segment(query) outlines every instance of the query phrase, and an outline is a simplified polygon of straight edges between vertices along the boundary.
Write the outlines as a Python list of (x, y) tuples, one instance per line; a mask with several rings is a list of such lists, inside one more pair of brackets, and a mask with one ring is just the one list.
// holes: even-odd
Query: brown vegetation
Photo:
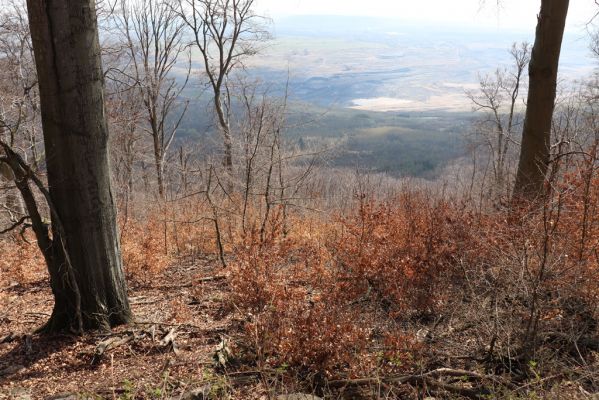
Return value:
[[(204, 359), (202, 375), (169, 366), (166, 390), (172, 395), (222, 379), (219, 395), (246, 398), (249, 387), (259, 397), (272, 391), (298, 390), (351, 398), (355, 396), (416, 398), (419, 394), (476, 397), (493, 392), (498, 397), (550, 396), (551, 390), (589, 392), (597, 391), (598, 309), (599, 182), (594, 159), (579, 162), (553, 186), (544, 207), (478, 211), (467, 201), (428, 189), (404, 187), (397, 196), (383, 200), (357, 190), (352, 209), (318, 213), (299, 209), (288, 215), (283, 229), (281, 208), (275, 208), (261, 240), (260, 223), (245, 231), (231, 219), (223, 219), (221, 226), (229, 267), (222, 269), (216, 259), (207, 263), (200, 254), (218, 253), (214, 235), (209, 239), (210, 221), (173, 229), (190, 208), (188, 203), (165, 225), (158, 209), (121, 223), (123, 252), (134, 301), (162, 304), (161, 309), (135, 311), (138, 319), (162, 327), (172, 323), (184, 338), (191, 338), (208, 323), (200, 310), (209, 307), (211, 317), (227, 321), (213, 336), (212, 346), (188, 347), (188, 339), (181, 339), (179, 355), (156, 349), (142, 338), (135, 338), (112, 356), (98, 361), (107, 368), (79, 371), (88, 378), (98, 377), (119, 393), (130, 389), (139, 397), (151, 397), (146, 388), (127, 372), (117, 382), (109, 373), (113, 360), (135, 369), (142, 352), (156, 352), (143, 362), (158, 363), (165, 357), (185, 366), (193, 356)], [(20, 262), (3, 261), (3, 297), (20, 290), (29, 298), (45, 297), (45, 292), (31, 291), (41, 275), (31, 276), (40, 263), (32, 247), (17, 235), (3, 239), (3, 250)], [(14, 342), (0, 346), (12, 362), (29, 336), (18, 336)], [(26, 386), (38, 381), (18, 371), (6, 381)], [(28, 330), (18, 331), (18, 316), (11, 312), (8, 332), (3, 328), (1, 337), (11, 333), (26, 334)], [(209, 357), (216, 356), (223, 339), (227, 352), (214, 364)], [(81, 345), (92, 348), (100, 339), (93, 336), (84, 338)], [(160, 377), (151, 373), (142, 382)], [(137, 325), (142, 335), (147, 325)], [(253, 207), (249, 215), (261, 215)], [(57, 391), (51, 384), (48, 393)]]

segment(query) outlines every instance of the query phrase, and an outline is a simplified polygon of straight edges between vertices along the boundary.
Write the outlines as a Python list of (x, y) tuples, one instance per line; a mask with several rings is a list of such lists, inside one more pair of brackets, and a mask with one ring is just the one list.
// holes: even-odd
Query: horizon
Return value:
[[(530, 31), (534, 33), (539, 6), (538, 2), (524, 2), (517, 0), (502, 0), (499, 5), (494, 1), (457, 0), (450, 2), (442, 0), (426, 0), (418, 4), (405, 0), (371, 0), (371, 6), (365, 10), (360, 0), (327, 0), (326, 4), (316, 0), (296, 0), (283, 2), (279, 0), (256, 0), (258, 12), (272, 19), (275, 23), (286, 18), (299, 16), (352, 17), (371, 17), (415, 23), (433, 24), (447, 27), (518, 31)], [(567, 32), (584, 32), (596, 13), (596, 3), (592, 0), (580, 0), (571, 4), (566, 27)]]

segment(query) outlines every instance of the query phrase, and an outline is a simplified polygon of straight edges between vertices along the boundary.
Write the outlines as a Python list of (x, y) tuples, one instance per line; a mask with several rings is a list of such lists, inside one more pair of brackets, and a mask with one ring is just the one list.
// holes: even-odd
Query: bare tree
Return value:
[[(240, 118), (236, 125), (236, 130), (240, 132), (243, 164), (242, 190), (243, 198), (241, 217), (241, 224), (242, 230), (246, 235), (248, 210), (252, 205), (252, 200), (257, 197), (263, 206), (264, 214), (259, 222), (260, 228), (260, 239), (264, 242), (264, 235), (267, 223), (272, 209), (277, 200), (281, 200), (280, 191), (284, 190), (283, 173), (285, 167), (282, 160), (283, 156), (282, 132), (285, 127), (285, 116), (287, 104), (287, 96), (280, 100), (270, 97), (267, 90), (259, 90), (259, 83), (250, 83), (241, 79), (238, 85), (237, 101), (241, 106)], [(280, 183), (276, 177), (281, 177)]]
[(530, 57), (530, 46), (525, 42), (518, 45), (513, 43), (510, 53), (512, 64), (511, 68), (497, 69), (492, 76), (480, 77), (480, 90), (467, 93), (476, 111), (484, 112), (486, 116), (475, 124), (475, 132), (477, 139), (481, 140), (491, 158), (494, 185), (493, 192), (499, 195), (509, 194), (510, 187), (509, 174), (511, 167), (510, 162), (513, 155), (513, 149), (519, 149), (519, 128), (521, 124), (520, 116), (523, 110), (518, 108), (524, 105), (521, 95), (524, 84), (523, 80)]
[[(112, 177), (117, 189), (116, 197), (123, 223), (127, 222), (130, 212), (131, 204), (134, 203), (136, 166), (148, 150), (142, 146), (145, 136), (142, 131), (145, 110), (142, 100), (136, 91), (130, 89), (128, 85), (115, 81), (107, 80), (108, 85), (106, 97), (107, 114), (111, 137), (110, 149), (112, 173)], [(121, 231), (125, 228), (121, 225)]]
[(120, 14), (115, 17), (116, 24), (125, 37), (128, 55), (126, 65), (129, 67), (115, 73), (115, 79), (127, 82), (143, 101), (147, 123), (146, 130), (152, 138), (154, 163), (156, 171), (159, 195), (164, 199), (165, 193), (164, 170), (168, 152), (174, 140), (179, 126), (187, 110), (188, 102), (180, 99), (189, 79), (191, 63), (189, 56), (186, 68), (179, 70), (181, 57), (185, 52), (186, 45), (183, 41), (183, 23), (179, 18), (171, 0), (120, 0)]
[[(40, 145), (41, 141), (39, 102), (39, 95), (32, 47), (27, 18), (27, 13), (24, 2), (19, 0), (8, 0), (0, 14), (0, 139), (17, 150), (22, 157), (37, 171), (44, 155)], [(8, 165), (4, 164), (0, 169), (4, 169), (4, 173), (0, 175), (0, 181), (5, 183), (0, 190), (0, 195), (4, 194), (4, 200), (0, 199), (1, 213), (8, 214), (10, 221), (15, 222), (26, 215), (22, 202), (15, 185), (10, 183), (14, 177)]]
[(534, 44), (529, 67), (529, 87), (527, 107), (524, 123), (520, 158), (514, 191), (515, 197), (533, 199), (543, 194), (545, 180), (549, 165), (552, 121), (555, 104), (558, 69), (562, 42), (569, 4), (569, 0), (542, 0)]
[[(14, 118), (19, 119), (22, 139), (18, 145), (23, 148), (25, 157), (32, 157), (32, 161), (36, 166), (40, 159), (38, 137), (40, 133), (39, 124), (39, 97), (32, 45), (28, 26), (27, 13), (24, 3), (19, 0), (9, 0), (6, 8), (0, 12), (0, 91), (1, 95), (0, 110), (4, 115), (12, 114)], [(11, 137), (10, 141), (14, 144), (16, 137)]]
[(214, 107), (216, 112), (218, 126), (223, 140), (224, 154), (223, 165), (231, 172), (233, 167), (233, 141), (230, 122), (231, 102), (231, 96), (228, 85), (228, 79), (232, 71), (242, 66), (245, 59), (257, 53), (257, 44), (269, 37), (262, 25), (264, 19), (253, 12), (254, 0), (178, 0), (178, 13), (193, 35), (193, 43), (203, 58), (204, 70), (212, 90)]

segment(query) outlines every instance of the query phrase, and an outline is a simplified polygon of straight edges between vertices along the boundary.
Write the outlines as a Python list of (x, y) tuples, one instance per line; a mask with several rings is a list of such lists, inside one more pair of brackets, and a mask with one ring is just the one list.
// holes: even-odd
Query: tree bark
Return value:
[(549, 163), (552, 120), (555, 103), (558, 70), (561, 47), (569, 4), (569, 0), (542, 0), (534, 44), (529, 65), (529, 89), (526, 114), (524, 124), (521, 151), (514, 193), (515, 198), (533, 200), (541, 196), (544, 191), (544, 185)]
[(50, 280), (55, 302), (53, 313), (46, 327), (46, 331), (103, 329), (129, 322), (131, 318), (125, 283), (116, 222), (116, 211), (109, 176), (108, 131), (104, 108), (103, 81), (95, 5), (95, 0), (27, 0), (28, 12), (39, 83), (50, 200), (54, 209), (52, 216), (52, 259), (49, 264)]
[(223, 161), (223, 165), (232, 176), (233, 170), (233, 158), (232, 141), (230, 125), (228, 119), (225, 114), (224, 108), (222, 103), (220, 91), (222, 90), (220, 84), (215, 90), (214, 102), (219, 124), (219, 126), (223, 136), (224, 154)]

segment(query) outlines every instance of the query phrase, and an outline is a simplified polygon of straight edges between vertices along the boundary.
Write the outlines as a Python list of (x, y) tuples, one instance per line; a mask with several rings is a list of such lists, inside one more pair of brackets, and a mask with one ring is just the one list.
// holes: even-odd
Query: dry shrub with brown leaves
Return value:
[[(119, 221), (121, 237), (122, 256), (128, 279), (144, 283), (148, 283), (176, 261), (178, 257), (188, 256), (193, 257), (204, 254), (214, 253), (216, 248), (212, 225), (201, 216), (206, 214), (205, 204), (194, 202), (169, 203), (165, 210), (163, 206), (147, 205), (144, 210)], [(144, 204), (138, 204), (139, 209)]]
[(412, 311), (427, 311), (442, 304), (449, 288), (447, 284), (447, 274), (451, 274), (470, 237), (470, 217), (447, 201), (434, 199), (429, 193), (406, 191), (390, 202), (378, 203), (371, 201), (360, 201), (357, 214), (341, 219), (341, 235), (328, 245), (334, 255), (344, 291), (352, 297), (363, 295), (365, 288), (386, 305), (390, 312), (398, 315)]
[(121, 244), (123, 261), (128, 278), (145, 283), (149, 283), (157, 274), (163, 271), (171, 263), (172, 259), (171, 254), (165, 244), (164, 223), (154, 214), (149, 214), (145, 221), (137, 219), (129, 219), (126, 224), (121, 223)]
[[(398, 322), (400, 318), (412, 314), (425, 313), (443, 305), (449, 287), (446, 283), (468, 230), (468, 222), (458, 218), (456, 211), (446, 202), (430, 200), (425, 193), (407, 192), (393, 202), (381, 203), (362, 199), (355, 215), (334, 218), (335, 224), (320, 223), (321, 235), (296, 235), (292, 238), (273, 235), (263, 243), (250, 236), (236, 263), (231, 266), (230, 277), (234, 304), (248, 313), (245, 345), (254, 350), (257, 362), (275, 365), (285, 364), (333, 376), (343, 371), (353, 375), (372, 374), (374, 370), (396, 371), (407, 367), (420, 347)], [(295, 223), (295, 231), (303, 227)]]
[(325, 265), (329, 257), (325, 248), (319, 248), (315, 241), (300, 242), (289, 239), (274, 240), (262, 243), (250, 234), (247, 239), (247, 245), (237, 261), (231, 266), (230, 277), (234, 304), (247, 312), (246, 336), (247, 340), (245, 344), (255, 352), (256, 362), (278, 366), (288, 364), (324, 372), (331, 371), (341, 364), (355, 364), (367, 343), (368, 329), (356, 321), (349, 307), (344, 307), (343, 298), (331, 283), (335, 279)]
[[(473, 227), (472, 241), (461, 254), (464, 279), (459, 287), (462, 293), (455, 292), (453, 326), (462, 332), (462, 337), (456, 338), (453, 347), (462, 346), (461, 352), (473, 353), (485, 360), (488, 368), (517, 375), (553, 374), (560, 370), (587, 369), (597, 361), (594, 355), (599, 348), (598, 326), (599, 316), (599, 212), (599, 172), (594, 161), (580, 164), (546, 186), (547, 196), (538, 203), (513, 205), (506, 209), (477, 214)], [(464, 347), (464, 337), (472, 338)], [(530, 365), (535, 365), (537, 370), (531, 371)], [(586, 379), (594, 374), (586, 372)]]
[(0, 286), (6, 286), (12, 283), (26, 284), (38, 281), (42, 279), (46, 276), (46, 272), (44, 260), (34, 239), (28, 235), (23, 236), (13, 234), (0, 237)]
[(295, 219), (289, 236), (274, 231), (266, 241), (260, 241), (256, 232), (247, 237), (230, 269), (233, 304), (248, 315), (242, 343), (258, 364), (274, 366), (288, 365), (328, 376), (372, 375), (414, 368), (427, 346), (420, 337), (416, 341), (414, 326), (445, 324), (443, 351), (486, 360), (493, 369), (526, 374), (527, 360), (552, 359), (575, 349), (586, 364), (589, 353), (583, 343), (596, 343), (599, 296), (599, 178), (594, 167), (576, 169), (555, 185), (544, 203), (540, 206), (478, 211), (463, 201), (453, 202), (423, 191), (405, 190), (392, 201), (379, 202), (358, 197), (354, 213), (319, 221)]

